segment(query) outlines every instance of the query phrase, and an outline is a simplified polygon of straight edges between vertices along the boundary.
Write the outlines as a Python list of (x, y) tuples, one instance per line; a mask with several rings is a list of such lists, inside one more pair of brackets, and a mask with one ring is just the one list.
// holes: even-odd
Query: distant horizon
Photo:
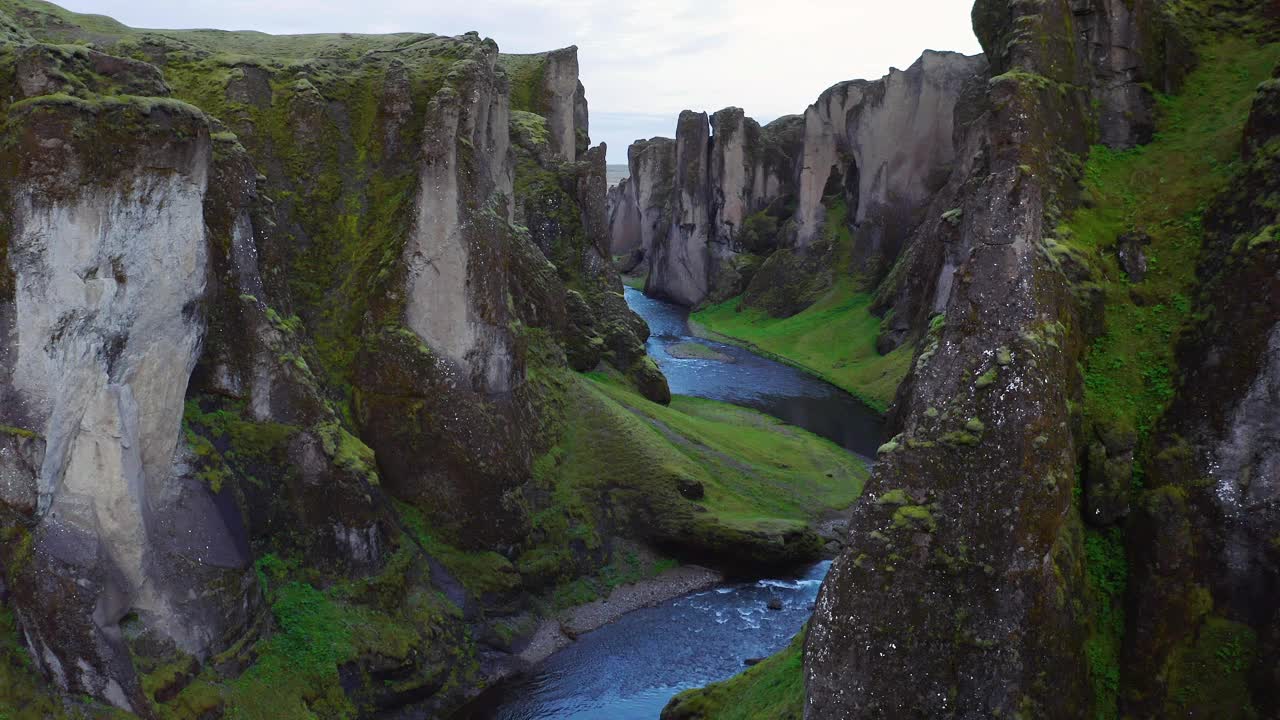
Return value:
[(944, 0), (907, 0), (898, 3), (855, 6), (823, 0), (791, 0), (784, 12), (766, 0), (657, 0), (645, 6), (615, 7), (591, 0), (479, 0), (459, 5), (422, 4), (414, 0), (227, 0), (214, 4), (178, 4), (163, 0), (62, 0), (56, 3), (75, 12), (105, 15), (136, 28), (212, 28), (256, 31), (274, 34), (430, 32), (453, 36), (474, 30), (497, 41), (502, 51), (519, 55), (578, 45), (581, 74), (591, 111), (590, 133), (593, 143), (607, 142), (609, 163), (625, 164), (627, 147), (638, 138), (673, 137), (679, 112), (688, 109), (710, 112), (735, 105), (760, 122), (804, 111), (826, 88), (848, 79), (878, 79), (893, 67), (906, 68), (928, 48), (972, 54), (982, 52), (971, 29), (970, 3)]

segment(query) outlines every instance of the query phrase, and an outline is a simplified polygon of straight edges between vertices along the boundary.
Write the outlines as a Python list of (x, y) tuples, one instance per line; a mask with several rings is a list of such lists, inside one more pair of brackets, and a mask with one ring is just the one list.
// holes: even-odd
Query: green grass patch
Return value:
[[(1260, 46), (1245, 40), (1229, 40), (1203, 50), (1201, 64), (1189, 77), (1181, 95), (1159, 97), (1160, 131), (1149, 145), (1118, 152), (1095, 146), (1085, 167), (1085, 189), (1090, 202), (1056, 230), (1057, 239), (1090, 261), (1106, 297), (1106, 333), (1096, 340), (1089, 353), (1086, 369), (1085, 413), (1095, 421), (1145, 437), (1174, 394), (1174, 339), (1189, 315), (1202, 236), (1200, 221), (1207, 200), (1223, 189), (1238, 165), (1239, 141), (1257, 83), (1267, 78), (1280, 56), (1280, 44)], [(1152, 241), (1146, 249), (1150, 271), (1140, 284), (1131, 284), (1119, 268), (1113, 246), (1119, 235), (1135, 231), (1147, 233)]]
[(886, 355), (880, 355), (875, 348), (882, 320), (870, 312), (872, 295), (857, 290), (853, 279), (842, 279), (815, 304), (798, 314), (784, 319), (773, 318), (762, 310), (744, 307), (738, 297), (694, 313), (692, 320), (716, 334), (745, 343), (755, 349), (805, 369), (860, 398), (870, 406), (882, 412), (888, 408), (900, 383), (909, 369), (913, 350), (905, 345)]
[(8, 605), (0, 605), (0, 720), (42, 720), (67, 717), (59, 703), (54, 700), (54, 690), (46, 685), (36, 669), (26, 649), (20, 642), (14, 616)]
[(805, 631), (801, 631), (785, 649), (733, 678), (698, 689), (686, 691), (676, 696), (664, 712), (663, 717), (669, 720), (800, 720), (804, 710), (803, 649)]
[[(657, 466), (678, 470), (703, 482), (706, 489), (705, 505), (712, 515), (731, 522), (804, 523), (831, 509), (846, 509), (859, 495), (868, 472), (862, 461), (831, 442), (766, 415), (727, 403), (683, 396), (674, 397), (670, 407), (652, 403), (618, 385), (593, 381), (590, 390), (616, 422), (632, 425), (631, 437), (622, 439), (635, 445), (638, 463), (650, 458), (661, 460)], [(643, 465), (631, 469), (644, 473)]]
[(1122, 532), (1118, 527), (1103, 530), (1085, 528), (1085, 545), (1087, 597), (1092, 610), (1093, 623), (1085, 647), (1090, 679), (1094, 691), (1095, 720), (1114, 720), (1119, 717), (1120, 667), (1125, 618), (1124, 595), (1128, 580), (1128, 568)]
[[(206, 683), (218, 688), (230, 720), (312, 720), (317, 717), (355, 717), (359, 714), (340, 684), (339, 669), (344, 664), (370, 654), (407, 662), (417, 653), (425, 651), (425, 637), (436, 637), (449, 626), (445, 619), (457, 611), (433, 589), (406, 587), (406, 579), (417, 550), (404, 547), (392, 557), (382, 574), (366, 579), (345, 581), (321, 590), (303, 579), (307, 573), (295, 563), (269, 554), (255, 565), (275, 621), (275, 631), (253, 649), (257, 660), (237, 678), (223, 682), (209, 668), (195, 685), (199, 697), (207, 694)], [(472, 647), (455, 636), (451, 648), (456, 664), (450, 672), (465, 673), (473, 669)]]
[(1180, 652), (1174, 661), (1169, 676), (1170, 693), (1165, 717), (1202, 717), (1226, 720), (1250, 720), (1261, 717), (1251, 701), (1249, 673), (1258, 660), (1258, 639), (1251, 627), (1217, 616), (1210, 616), (1201, 626), (1195, 640)]
[[(645, 401), (615, 373), (565, 374), (564, 406), (574, 408), (556, 445), (534, 463), (534, 484), (525, 494), (532, 522), (531, 544), (515, 561), (523, 577), (564, 585), (595, 572), (589, 558), (603, 551), (602, 530), (619, 535), (679, 543), (682, 547), (748, 553), (771, 546), (766, 539), (806, 528), (830, 510), (845, 508), (856, 499), (868, 474), (863, 462), (833, 443), (759, 413), (723, 403), (677, 396), (669, 407)], [(700, 498), (682, 497), (681, 486), (701, 489)]]
[(406, 526), (414, 535), (428, 553), (441, 562), (470, 593), (476, 596), (492, 593), (510, 592), (520, 585), (520, 577), (512, 563), (502, 555), (491, 551), (467, 551), (456, 548), (443, 540), (440, 535), (431, 530), (420, 510), (406, 503), (396, 501), (397, 509)]
[[(914, 348), (905, 345), (883, 356), (875, 348), (882, 320), (870, 312), (872, 294), (867, 291), (861, 278), (837, 271), (829, 288), (822, 292), (813, 304), (791, 317), (777, 318), (758, 308), (745, 307), (741, 297), (704, 308), (690, 316), (693, 323), (718, 336), (745, 344), (756, 351), (804, 369), (853, 394), (881, 413), (886, 411), (892, 402), (898, 386), (910, 368)], [(828, 244), (829, 263), (835, 268), (849, 267), (853, 239), (846, 223), (847, 209), (842, 202), (833, 202), (828, 209), (823, 241)]]

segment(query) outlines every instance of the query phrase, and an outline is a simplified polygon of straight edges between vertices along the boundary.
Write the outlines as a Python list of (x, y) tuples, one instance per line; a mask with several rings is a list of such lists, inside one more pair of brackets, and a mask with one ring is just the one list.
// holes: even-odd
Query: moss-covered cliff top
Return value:
[[(356, 60), (371, 54), (395, 52), (419, 48), (434, 41), (449, 41), (454, 39), (432, 33), (406, 32), (382, 34), (328, 33), (277, 35), (254, 31), (232, 31), (213, 29), (157, 29), (133, 28), (104, 15), (77, 13), (42, 0), (0, 0), (0, 12), (9, 16), (0, 18), (0, 39), (18, 40), (23, 32), (38, 41), (59, 44), (86, 45), (124, 50), (145, 44), (179, 46), (201, 55), (236, 57), (243, 61), (257, 61), (267, 64), (282, 64), (310, 60)], [(575, 47), (542, 53), (503, 56), (504, 68), (533, 70), (551, 54), (576, 51)], [(473, 31), (459, 37), (480, 42), (481, 36)]]

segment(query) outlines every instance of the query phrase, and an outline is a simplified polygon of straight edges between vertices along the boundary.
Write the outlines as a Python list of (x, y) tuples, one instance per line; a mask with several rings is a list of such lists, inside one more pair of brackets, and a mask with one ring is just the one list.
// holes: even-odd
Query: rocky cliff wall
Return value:
[[(705, 146), (706, 166), (696, 174), (676, 162), (665, 175), (651, 177), (666, 166), (632, 168), (631, 179), (617, 191), (612, 231), (618, 256), (632, 252), (637, 244), (645, 252), (651, 279), (647, 291), (690, 305), (726, 299), (744, 291), (761, 259), (780, 246), (804, 252), (821, 235), (825, 214), (824, 197), (839, 196), (849, 204), (848, 222), (857, 234), (857, 272), (870, 271), (873, 283), (892, 264), (906, 235), (920, 222), (922, 210), (947, 178), (955, 157), (952, 118), (963, 84), (985, 68), (983, 59), (929, 51), (906, 71), (893, 71), (881, 80), (845, 82), (828, 90), (800, 117), (782, 118), (764, 129), (734, 107), (714, 114), (710, 129), (680, 120), (675, 143), (690, 150)], [(643, 220), (637, 233), (634, 206), (643, 207), (636, 189), (642, 183), (664, 187), (670, 185), (680, 211), (669, 227), (646, 241)], [(706, 246), (707, 262), (695, 263), (692, 245)], [(776, 222), (760, 222), (767, 210)], [(707, 231), (684, 229), (706, 223)]]
[[(587, 149), (587, 110), (574, 49), (508, 59), (479, 35), (288, 38), (213, 32), (145, 33), (46, 4), (0, 2), (6, 46), (0, 81), (7, 88), (0, 322), (0, 521), (4, 535), (2, 596), (39, 671), (63, 693), (90, 697), (144, 717), (172, 711), (268, 713), (285, 705), (325, 702), (353, 713), (410, 705), (425, 713), (444, 712), (505, 661), (475, 664), (478, 637), (494, 637), (488, 615), (528, 617), (530, 593), (608, 563), (607, 548), (549, 567), (527, 564), (527, 582), (509, 559), (569, 540), (530, 533), (530, 517), (553, 503), (532, 486), (533, 460), (561, 438), (568, 369), (594, 370), (607, 361), (656, 401), (670, 399), (665, 380), (643, 350), (648, 328), (627, 309), (607, 255), (604, 149)], [(495, 567), (499, 598), (456, 569), (471, 556)], [(324, 638), (298, 634), (298, 602), (326, 617)], [(394, 646), (342, 634), (355, 627), (388, 629)], [(295, 640), (315, 649), (316, 666), (289, 654)]]
[[(975, 28), (992, 64), (990, 81), (964, 89), (952, 117), (959, 159), (880, 289), (883, 347), (893, 348), (929, 322), (911, 371), (901, 387), (867, 497), (855, 512), (850, 551), (836, 562), (819, 598), (805, 649), (806, 717), (1173, 716), (1182, 713), (1249, 713), (1272, 706), (1266, 638), (1274, 635), (1272, 607), (1256, 599), (1271, 587), (1267, 501), (1249, 511), (1227, 500), (1269, 457), (1252, 439), (1243, 455), (1232, 455), (1231, 427), (1249, 426), (1251, 439), (1270, 435), (1257, 410), (1267, 382), (1267, 341), (1274, 313), (1263, 310), (1227, 363), (1243, 370), (1209, 402), (1203, 384), (1187, 379), (1183, 399), (1173, 401), (1163, 448), (1150, 451), (1162, 488), (1126, 497), (1142, 498), (1142, 518), (1126, 526), (1094, 478), (1141, 477), (1133, 461), (1135, 440), (1122, 441), (1091, 404), (1117, 367), (1092, 342), (1100, 335), (1114, 336), (1127, 311), (1155, 298), (1102, 289), (1113, 269), (1060, 225), (1078, 211), (1080, 158), (1090, 152), (1113, 158), (1097, 141), (1120, 149), (1152, 137), (1152, 85), (1172, 92), (1195, 61), (1188, 48), (1201, 28), (1165, 4), (1051, 3), (1035, 6), (980, 1), (973, 9)], [(1266, 196), (1266, 180), (1249, 175), (1238, 180), (1233, 222), (1206, 213), (1206, 254), (1272, 221), (1249, 210), (1242, 186)], [(1214, 457), (1245, 457), (1193, 502), (1186, 493)], [(1227, 356), (1190, 341), (1183, 363), (1220, 362)], [(1141, 386), (1111, 400), (1135, 405), (1154, 391), (1155, 367)], [(1112, 254), (1125, 238), (1075, 225)], [(1233, 660), (1212, 671), (1204, 658), (1225, 643)], [(1267, 27), (1244, 11), (1223, 27)], [(1126, 579), (1125, 546), (1142, 569)], [(1211, 282), (1201, 291), (1232, 305)], [(1191, 681), (1189, 672), (1235, 679)], [(1183, 433), (1199, 438), (1192, 449), (1178, 443)]]

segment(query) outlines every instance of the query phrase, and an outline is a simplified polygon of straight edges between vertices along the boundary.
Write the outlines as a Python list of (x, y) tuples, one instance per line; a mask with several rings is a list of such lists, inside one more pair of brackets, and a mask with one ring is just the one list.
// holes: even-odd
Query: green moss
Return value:
[(1250, 720), (1261, 717), (1251, 700), (1249, 675), (1258, 659), (1258, 641), (1255, 633), (1249, 626), (1218, 616), (1211, 616), (1201, 626), (1195, 638), (1177, 654), (1169, 672), (1168, 680), (1170, 692), (1165, 714), (1171, 717), (1209, 717), (1227, 720)]
[(272, 591), (272, 611), (280, 631), (258, 647), (259, 659), (246, 672), (230, 684), (227, 693), (230, 703), (234, 707), (233, 716), (252, 720), (272, 718), (307, 720), (315, 716), (307, 708), (324, 707), (343, 715), (353, 715), (354, 710), (339, 688), (338, 665), (355, 657), (351, 620), (324, 593), (305, 583), (290, 581)]
[(522, 55), (502, 54), (499, 63), (510, 79), (511, 93), (511, 106), (513, 110), (540, 114), (546, 112), (545, 68), (547, 60), (545, 54), (528, 54)]
[(1120, 670), (1125, 618), (1124, 595), (1128, 580), (1128, 567), (1121, 529), (1113, 527), (1105, 530), (1090, 528), (1085, 529), (1086, 598), (1090, 612), (1091, 621), (1085, 649), (1097, 720), (1111, 720), (1118, 717), (1121, 680)]
[(7, 435), (25, 439), (31, 439), (40, 437), (37, 433), (26, 429), (4, 425), (0, 425), (0, 435)]
[(541, 146), (549, 144), (550, 136), (548, 125), (546, 119), (540, 115), (530, 112), (518, 110), (512, 110), (510, 122), (513, 133), (525, 142)]
[(335, 421), (318, 426), (316, 430), (325, 452), (337, 466), (362, 478), (371, 485), (379, 484), (374, 452), (363, 442), (357, 438)]
[(932, 532), (936, 531), (936, 522), (928, 507), (917, 505), (904, 505), (896, 509), (892, 517), (893, 526), (898, 529)]
[(210, 485), (214, 492), (221, 491), (224, 483), (236, 477), (253, 480), (269, 477), (286, 464), (288, 443), (299, 431), (297, 427), (276, 423), (259, 423), (245, 418), (245, 403), (211, 396), (188, 399), (184, 407), (184, 437), (195, 458), (196, 477)]
[(686, 691), (676, 696), (662, 713), (665, 720), (799, 720), (803, 716), (804, 704), (803, 649), (807, 628), (794, 638), (785, 649), (731, 679), (699, 689)]
[[(1159, 97), (1159, 133), (1149, 145), (1119, 152), (1095, 146), (1085, 167), (1085, 188), (1091, 202), (1074, 213), (1057, 231), (1058, 240), (1091, 260), (1106, 299), (1106, 333), (1091, 346), (1085, 368), (1085, 413), (1092, 419), (1145, 436), (1173, 395), (1173, 345), (1180, 328), (1188, 318), (1201, 239), (1200, 217), (1205, 200), (1222, 189), (1236, 168), (1240, 135), (1256, 86), (1280, 60), (1280, 44), (1260, 46), (1246, 40), (1227, 40), (1202, 50), (1200, 65), (1188, 78), (1184, 91), (1176, 97)], [(1140, 230), (1152, 238), (1146, 250), (1149, 266), (1147, 277), (1136, 290), (1120, 270), (1111, 247), (1120, 234)], [(1141, 292), (1142, 303), (1131, 300), (1134, 292)]]
[(884, 505), (909, 505), (912, 501), (903, 488), (895, 488), (884, 493), (876, 500), (877, 504)]
[(997, 380), (999, 373), (998, 367), (994, 366), (983, 373), (976, 379), (975, 386), (980, 389), (990, 386)]
[(47, 685), (36, 669), (27, 651), (20, 641), (14, 617), (8, 606), (0, 603), (0, 717), (9, 720), (61, 720), (69, 717), (59, 703), (54, 700), (56, 693), (55, 689)]
[(408, 504), (397, 502), (397, 508), (407, 527), (426, 551), (443, 564), (467, 589), (472, 595), (480, 597), (490, 593), (503, 593), (512, 591), (520, 586), (520, 576), (515, 567), (508, 559), (493, 551), (465, 551), (456, 548), (441, 539), (439, 535), (431, 530), (421, 512)]

